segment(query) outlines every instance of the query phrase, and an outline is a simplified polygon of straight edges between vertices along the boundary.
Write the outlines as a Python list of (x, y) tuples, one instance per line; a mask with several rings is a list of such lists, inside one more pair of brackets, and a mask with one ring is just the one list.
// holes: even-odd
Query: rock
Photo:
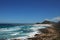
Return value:
[(43, 33), (39, 34), (36, 34), (35, 37), (31, 38), (28, 38), (28, 40), (56, 40), (56, 39), (58, 36), (58, 34), (55, 28), (53, 27), (49, 27), (47, 28), (39, 30)]
[(13, 40), (21, 40), (19, 39), (10, 39)]

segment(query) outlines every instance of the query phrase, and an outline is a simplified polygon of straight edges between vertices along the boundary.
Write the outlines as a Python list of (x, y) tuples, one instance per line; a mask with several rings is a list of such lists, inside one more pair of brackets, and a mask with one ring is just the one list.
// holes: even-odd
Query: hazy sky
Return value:
[(47, 18), (51, 18), (55, 17), (60, 16), (60, 0), (0, 0), (0, 23), (29, 23), (38, 22), (42, 21)]

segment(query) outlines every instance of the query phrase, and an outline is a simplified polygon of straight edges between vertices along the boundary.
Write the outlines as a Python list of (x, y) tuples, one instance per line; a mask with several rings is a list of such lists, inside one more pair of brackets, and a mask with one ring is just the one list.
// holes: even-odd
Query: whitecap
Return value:
[(29, 28), (35, 31), (37, 31), (38, 29), (42, 29), (47, 27), (39, 26), (35, 27), (37, 26), (32, 27), (31, 28)]
[(10, 35), (12, 36), (19, 35), (19, 32), (11, 34)]
[(13, 31), (22, 29), (18, 26), (14, 27), (8, 28), (1, 28), (0, 31)]

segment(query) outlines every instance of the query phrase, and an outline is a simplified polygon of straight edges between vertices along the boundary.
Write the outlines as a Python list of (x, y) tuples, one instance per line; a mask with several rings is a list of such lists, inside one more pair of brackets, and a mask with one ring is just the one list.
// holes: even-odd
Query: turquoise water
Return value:
[(13, 26), (9, 27), (11, 26), (6, 26), (4, 27), (0, 26), (0, 39), (3, 38), (7, 38), (7, 39), (11, 38), (24, 37), (32, 37), (35, 33), (39, 32), (37, 30), (42, 28), (46, 28), (44, 27), (39, 26), (41, 27), (39, 27), (31, 25), (25, 25), (21, 26)]

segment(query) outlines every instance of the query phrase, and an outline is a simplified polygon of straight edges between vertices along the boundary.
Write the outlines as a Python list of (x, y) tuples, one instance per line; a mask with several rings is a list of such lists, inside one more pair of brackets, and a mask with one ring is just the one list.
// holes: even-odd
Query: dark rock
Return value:
[(10, 39), (13, 40), (21, 40), (19, 39)]

